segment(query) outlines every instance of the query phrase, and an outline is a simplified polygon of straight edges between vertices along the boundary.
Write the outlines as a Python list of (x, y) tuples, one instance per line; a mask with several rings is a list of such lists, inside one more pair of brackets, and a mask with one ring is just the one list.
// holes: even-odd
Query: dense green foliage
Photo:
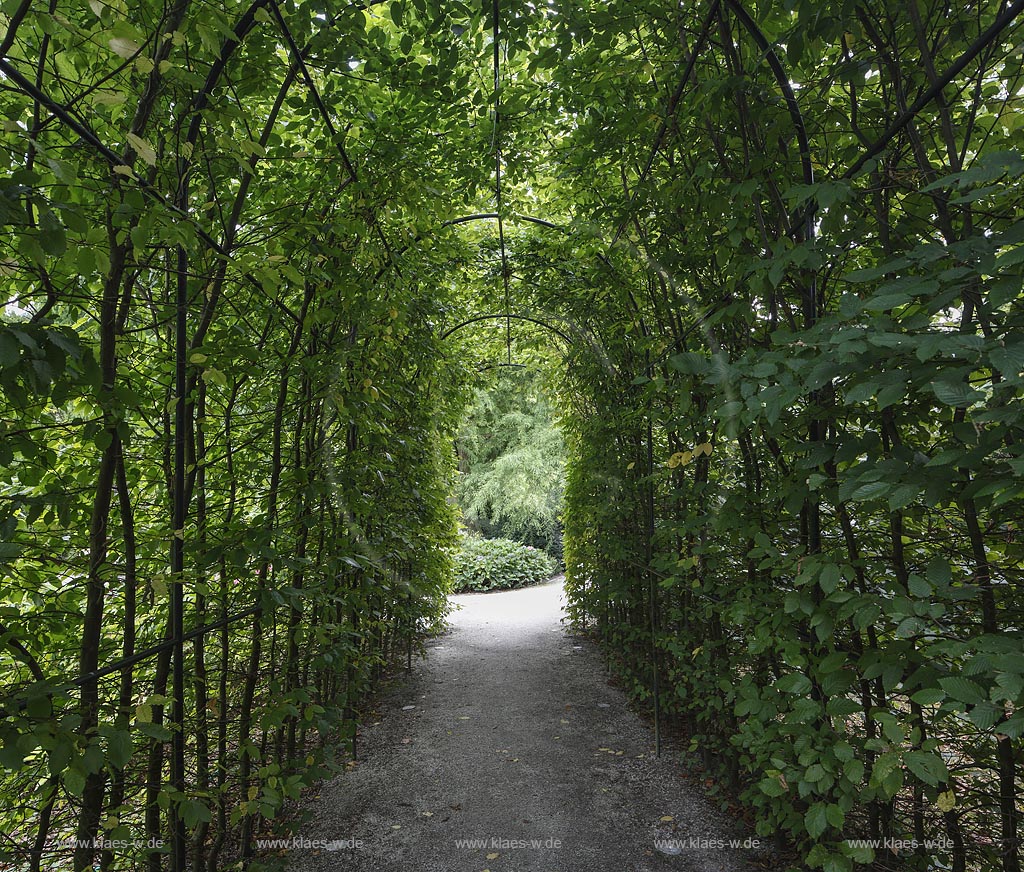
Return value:
[[(873, 857), (849, 837), (941, 838), (942, 845), (905, 854), (907, 865), (1019, 872), (1024, 673), (1020, 519), (1024, 512), (1024, 248), (1019, 5), (864, 1), (503, 3), (496, 53), (490, 4), (405, 0), (374, 3), (10, 0), (0, 8), (1, 235), (0, 433), (0, 848), (33, 869), (168, 869), (165, 853), (62, 848), (64, 838), (168, 839), (173, 820), (185, 820), (190, 868), (217, 872), (238, 857), (249, 868), (255, 832), (314, 776), (328, 736), (354, 737), (360, 707), (394, 650), (443, 614), (455, 536), (453, 439), (470, 397), (496, 361), (542, 368), (556, 388), (567, 448), (565, 522), (567, 582), (574, 619), (597, 632), (622, 680), (647, 700), (658, 676), (662, 706), (754, 812), (759, 832), (779, 834), (811, 867), (843, 872)], [(215, 627), (186, 641), (183, 791), (169, 783), (173, 679), (167, 639), (179, 590), (186, 630)], [(480, 517), (510, 502), (481, 486)], [(176, 495), (188, 511), (178, 527), (171, 510)]]
[[(408, 282), (397, 268), (382, 282), (391, 247), (414, 232), (413, 212), (380, 235), (379, 213), (436, 158), (429, 136), (413, 146), (421, 164), (352, 174), (346, 162), (368, 163), (350, 130), (351, 156), (343, 160), (294, 64), (282, 58), (266, 8), (242, 48), (230, 41), (253, 25), (238, 9), (161, 3), (31, 5), (7, 57), (54, 101), (67, 104), (116, 155), (113, 167), (87, 139), (54, 117), (55, 106), (4, 84), (0, 105), (6, 130), (0, 155), (3, 221), (16, 232), (0, 234), (6, 311), (0, 328), (3, 580), (0, 590), (0, 852), (36, 869), (159, 868), (167, 863), (168, 811), (187, 825), (191, 869), (219, 870), (250, 854), (261, 823), (317, 776), (325, 741), (353, 741), (362, 706), (391, 655), (444, 615), (457, 518), (448, 500), (455, 474), (450, 446), (467, 394), (457, 338), (441, 343), (437, 328), (453, 303), (428, 263)], [(91, 680), (94, 670), (151, 648), (170, 635), (169, 602), (177, 585), (184, 586), (186, 632), (242, 613), (244, 617), (186, 642), (185, 794), (169, 782), (171, 679), (168, 649)], [(179, 278), (187, 281), (186, 525), (174, 531), (175, 293)], [(184, 573), (170, 573), (168, 553), (176, 534), (184, 541)], [(351, 9), (339, 27), (365, 29), (364, 12)], [(171, 204), (188, 177), (187, 219)], [(297, 40), (311, 37), (312, 16), (294, 22)], [(118, 849), (96, 850), (96, 836), (123, 842)], [(396, 141), (378, 124), (375, 148)], [(433, 225), (441, 216), (425, 207), (416, 219)], [(199, 94), (207, 78), (214, 82), (208, 105)]]
[(501, 369), (502, 376), (492, 384), (479, 388), (459, 431), (457, 443), (461, 467), (456, 494), (466, 525), (488, 536), (511, 538), (543, 549), (558, 559), (561, 555), (561, 513), (564, 485), (565, 446), (561, 435), (551, 417), (551, 409), (535, 371)]
[(457, 592), (479, 592), (517, 588), (546, 581), (552, 578), (557, 570), (557, 564), (546, 552), (509, 539), (466, 536), (461, 539), (460, 549), (455, 558), (453, 590)]
[[(1024, 326), (1021, 159), (1017, 152), (1022, 58), (997, 39), (947, 94), (915, 116), (879, 158), (850, 173), (871, 142), (990, 25), (994, 11), (936, 4), (796, 4), (797, 18), (778, 11), (758, 18), (796, 83), (817, 181), (805, 183), (791, 119), (768, 66), (735, 17), (723, 22), (699, 60), (651, 179), (636, 189), (631, 240), (653, 273), (624, 267), (632, 295), (597, 295), (605, 358), (574, 352), (563, 392), (570, 457), (565, 507), (568, 587), (577, 621), (593, 625), (638, 696), (650, 700), (656, 661), (663, 711), (684, 721), (710, 772), (721, 775), (756, 812), (758, 830), (798, 846), (810, 866), (840, 872), (874, 857), (873, 849), (845, 841), (854, 836), (919, 839), (900, 859), (913, 868), (1019, 869), (1024, 627), (1019, 520), (1024, 512)], [(583, 121), (566, 152), (591, 162), (592, 141), (622, 139), (617, 151), (645, 155), (650, 136), (632, 134), (636, 115), (595, 106), (642, 107), (642, 98), (623, 99), (621, 84), (567, 75)], [(655, 75), (674, 83), (678, 32), (670, 26), (616, 41), (623, 59), (663, 59)], [(611, 192), (624, 171), (611, 160), (592, 187)], [(813, 206), (816, 239), (799, 216)]]

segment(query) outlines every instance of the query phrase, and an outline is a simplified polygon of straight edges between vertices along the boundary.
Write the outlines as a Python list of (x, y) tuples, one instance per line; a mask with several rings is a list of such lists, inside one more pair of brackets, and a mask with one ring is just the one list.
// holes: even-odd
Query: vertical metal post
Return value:
[[(407, 618), (406, 661), (406, 672), (412, 672), (412, 657), (413, 637), (415, 630), (415, 621), (413, 615), (413, 598), (410, 586), (407, 596)], [(411, 584), (411, 570), (407, 568), (402, 572), (407, 585)]]
[[(647, 501), (646, 522), (646, 560), (649, 584), (649, 620), (651, 636), (651, 659), (653, 710), (656, 756), (661, 756), (660, 693), (659, 664), (657, 642), (657, 583), (653, 568), (653, 542), (655, 531), (655, 497), (653, 471), (653, 416), (651, 399), (648, 399), (646, 445)], [(651, 378), (651, 370), (648, 366), (648, 377)]]
[[(172, 539), (170, 560), (172, 577), (170, 615), (172, 642), (172, 688), (170, 781), (178, 802), (171, 802), (171, 867), (174, 872), (185, 872), (187, 865), (187, 847), (185, 823), (179, 811), (185, 788), (184, 741), (184, 631), (183, 626), (184, 588), (184, 530), (186, 510), (186, 459), (187, 345), (188, 255), (184, 245), (177, 246), (176, 283), (175, 354), (174, 478)], [(179, 205), (186, 210), (188, 198), (186, 161), (179, 157)]]

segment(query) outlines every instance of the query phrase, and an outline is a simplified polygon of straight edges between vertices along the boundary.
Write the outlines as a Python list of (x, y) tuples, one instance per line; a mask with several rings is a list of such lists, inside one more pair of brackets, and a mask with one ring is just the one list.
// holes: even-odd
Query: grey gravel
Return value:
[(287, 853), (289, 872), (484, 872), (565, 872), (682, 870), (751, 871), (756, 853), (741, 843), (754, 835), (713, 807), (701, 793), (681, 779), (672, 749), (655, 758), (651, 726), (628, 709), (624, 694), (607, 683), (599, 651), (590, 643), (568, 635), (562, 625), (564, 596), (560, 579), (545, 585), (509, 592), (455, 596), (450, 633), (428, 644), (427, 658), (385, 695), (381, 720), (366, 724), (361, 731), (361, 761), (303, 802), (309, 818), (301, 833), (308, 846), (295, 845)]

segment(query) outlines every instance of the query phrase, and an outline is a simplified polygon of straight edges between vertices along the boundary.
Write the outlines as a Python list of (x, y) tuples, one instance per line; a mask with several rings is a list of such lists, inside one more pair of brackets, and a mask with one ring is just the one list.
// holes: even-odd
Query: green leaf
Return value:
[(65, 229), (56, 213), (52, 211), (46, 211), (41, 214), (39, 224), (40, 231), (39, 240), (41, 247), (46, 254), (55, 257), (63, 256), (67, 248)]
[(144, 162), (150, 166), (155, 166), (157, 162), (157, 154), (154, 148), (147, 140), (130, 132), (127, 136), (127, 141), (132, 148)]
[(24, 762), (25, 755), (19, 747), (17, 741), (9, 737), (4, 740), (4, 744), (0, 749), (0, 765), (7, 769), (14, 770), (20, 769)]
[(1024, 713), (1016, 714), (1015, 715), (999, 725), (999, 732), (1007, 736), (1012, 739), (1017, 739), (1024, 735)]
[(851, 495), (850, 499), (854, 501), (865, 501), (882, 497), (888, 493), (892, 486), (891, 483), (884, 481), (875, 481), (860, 486), (855, 489)]
[(932, 390), (938, 400), (947, 405), (955, 407), (965, 407), (984, 399), (984, 394), (962, 381), (956, 381), (938, 380), (931, 383)]
[(954, 676), (939, 679), (939, 685), (954, 699), (969, 704), (977, 704), (985, 701), (987, 696), (982, 687), (972, 680), (959, 676)]
[(842, 851), (847, 856), (855, 863), (865, 865), (872, 863), (875, 858), (874, 849), (870, 846), (854, 843), (850, 840), (844, 840), (840, 846)]
[(1024, 371), (1024, 341), (1019, 340), (991, 350), (989, 357), (992, 362), (1006, 378), (1015, 379), (1019, 378)]
[(926, 706), (942, 702), (947, 698), (947, 694), (943, 689), (937, 688), (925, 688), (918, 691), (911, 696), (911, 700), (920, 705)]
[(997, 724), (1004, 715), (1003, 709), (990, 702), (986, 701), (973, 706), (969, 711), (968, 716), (971, 721), (978, 729), (985, 730), (989, 729)]
[(948, 771), (944, 762), (937, 754), (931, 752), (917, 751), (910, 751), (904, 757), (904, 763), (911, 772), (922, 781), (931, 786), (937, 786), (948, 781)]
[(908, 591), (916, 597), (927, 598), (932, 595), (932, 588), (928, 581), (916, 574), (911, 574), (908, 579)]
[(63, 777), (63, 781), (66, 788), (72, 795), (81, 796), (84, 790), (86, 777), (84, 772), (74, 766), (65, 770)]
[(952, 581), (952, 575), (950, 566), (947, 560), (942, 557), (937, 555), (930, 560), (926, 570), (926, 574), (927, 578), (936, 588), (943, 589), (949, 586)]
[(811, 688), (811, 682), (809, 678), (801, 673), (792, 672), (782, 676), (775, 683), (775, 687), (781, 691), (786, 693), (799, 694), (806, 694)]
[(812, 839), (818, 839), (825, 831), (828, 827), (829, 823), (828, 818), (828, 807), (826, 803), (818, 802), (812, 804), (805, 814), (804, 819), (806, 830)]
[(126, 730), (114, 730), (108, 736), (108, 758), (112, 766), (117, 769), (123, 769), (130, 759), (134, 749), (130, 732)]
[(828, 564), (822, 568), (818, 581), (820, 587), (826, 594), (831, 594), (839, 584), (841, 580), (841, 571), (839, 566), (834, 564)]
[(20, 360), (22, 346), (13, 333), (0, 325), (0, 367), (6, 368), (15, 364)]
[(826, 859), (822, 865), (823, 872), (852, 872), (853, 867), (853, 863), (849, 856), (832, 854)]
[(187, 799), (181, 803), (179, 807), (181, 816), (188, 828), (193, 829), (201, 823), (209, 823), (212, 819), (212, 814), (210, 809), (203, 803), (195, 799)]

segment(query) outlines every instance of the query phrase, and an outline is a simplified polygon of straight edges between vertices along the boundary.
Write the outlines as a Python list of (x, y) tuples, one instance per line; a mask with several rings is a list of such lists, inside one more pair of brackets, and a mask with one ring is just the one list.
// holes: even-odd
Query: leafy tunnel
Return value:
[(353, 756), (363, 707), (389, 665), (444, 619), (454, 537), (452, 437), (473, 390), (504, 364), (538, 368), (556, 399), (569, 453), (564, 519), (566, 584), (573, 620), (599, 637), (618, 676), (639, 703), (684, 729), (708, 773), (810, 867), (842, 872), (881, 860), (853, 837), (933, 840), (900, 859), (908, 867), (1020, 871), (1024, 657), (1021, 541), (1024, 335), (1021, 115), (1024, 69), (1018, 2), (886, 4), (877, 0), (582, 0), (382, 0), (362, 4), (321, 0), (4, 0), (0, 56), (2, 275), (0, 497), (0, 861), (28, 870), (257, 868), (253, 836), (332, 765), (340, 742)]

